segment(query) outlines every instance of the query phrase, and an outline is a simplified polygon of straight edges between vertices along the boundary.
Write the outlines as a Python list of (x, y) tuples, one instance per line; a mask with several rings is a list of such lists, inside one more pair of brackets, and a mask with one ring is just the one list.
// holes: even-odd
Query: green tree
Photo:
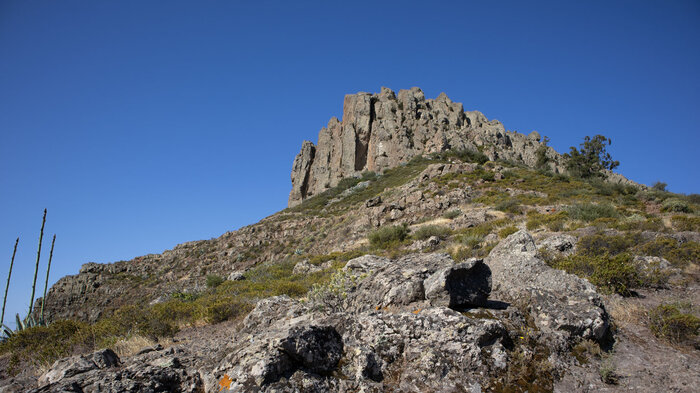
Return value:
[(545, 136), (542, 141), (541, 145), (538, 148), (535, 153), (537, 159), (536, 164), (536, 168), (541, 169), (545, 169), (549, 161), (549, 157), (547, 155), (548, 148), (548, 144), (550, 141), (549, 137)]
[(611, 140), (603, 135), (597, 135), (592, 138), (588, 136), (584, 137), (584, 142), (580, 146), (580, 150), (572, 146), (569, 153), (564, 155), (567, 159), (566, 167), (570, 174), (575, 177), (586, 178), (604, 177), (604, 170), (611, 170), (620, 165), (619, 161), (613, 160), (611, 156), (606, 150), (606, 145), (611, 145)]

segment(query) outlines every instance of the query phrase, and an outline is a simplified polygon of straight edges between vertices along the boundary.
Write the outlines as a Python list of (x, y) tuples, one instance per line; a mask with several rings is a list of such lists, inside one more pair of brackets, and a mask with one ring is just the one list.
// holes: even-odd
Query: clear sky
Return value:
[(700, 193), (700, 157), (700, 4), (697, 0), (641, 1), (395, 1), (310, 2), (302, 1), (62, 1), (0, 0), (0, 282), (3, 287), (15, 237), (21, 237), (10, 289), (8, 314), (27, 311), (42, 209), (49, 209), (38, 292), (42, 292), (50, 235), (58, 234), (50, 282), (76, 272), (85, 261), (110, 262), (163, 251), (185, 241), (211, 238), (256, 221), (285, 207), (291, 185), (289, 177), (293, 159), (305, 139), (316, 141), (318, 132), (331, 116), (341, 117), (343, 95), (360, 91), (378, 92), (382, 85), (397, 90), (419, 85), (430, 99), (445, 91), (449, 97), (504, 123), (507, 129), (527, 133), (537, 129), (561, 153), (580, 143), (585, 135), (603, 134), (614, 140), (609, 150), (621, 164), (617, 171), (636, 181), (648, 184), (661, 179), (675, 192)]

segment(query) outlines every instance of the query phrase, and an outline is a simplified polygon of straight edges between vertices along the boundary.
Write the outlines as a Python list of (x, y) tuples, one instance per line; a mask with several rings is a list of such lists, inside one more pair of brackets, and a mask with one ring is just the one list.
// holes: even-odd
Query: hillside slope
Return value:
[[(436, 151), (414, 150), (379, 172), (366, 171), (369, 167), (335, 172), (334, 188), (317, 187), (287, 209), (219, 238), (182, 244), (169, 251), (111, 264), (85, 264), (77, 275), (62, 278), (48, 292), (46, 306), (52, 325), (28, 330), (0, 344), (0, 391), (27, 390), (39, 379), (40, 391), (61, 391), (75, 385), (86, 391), (204, 391), (217, 391), (224, 386), (234, 391), (623, 391), (656, 392), (661, 386), (687, 393), (700, 383), (699, 321), (700, 199), (632, 184), (576, 179), (554, 171), (563, 157), (548, 149), (555, 165), (535, 170), (529, 162), (500, 149), (494, 157), (478, 143), (475, 150), (442, 147)], [(398, 99), (387, 89), (376, 96), (356, 95), (372, 103), (390, 106), (419, 90), (401, 91)], [(298, 166), (302, 151), (293, 165), (297, 174), (318, 179), (313, 160)], [(509, 140), (526, 139), (533, 153), (543, 144), (511, 132)], [(109, 347), (117, 352), (95, 352), (90, 357), (55, 359)], [(476, 131), (473, 122), (463, 130), (471, 141)], [(346, 114), (340, 131), (355, 127)], [(439, 103), (428, 99), (421, 104), (438, 111)], [(460, 109), (441, 95), (438, 102)]]

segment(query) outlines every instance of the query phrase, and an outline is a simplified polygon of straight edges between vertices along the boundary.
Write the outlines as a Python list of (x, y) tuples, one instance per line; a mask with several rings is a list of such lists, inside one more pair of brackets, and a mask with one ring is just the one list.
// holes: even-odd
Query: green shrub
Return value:
[(616, 229), (624, 231), (637, 230), (641, 230), (658, 231), (663, 228), (663, 223), (660, 218), (654, 217), (646, 218), (638, 214), (633, 214), (633, 215), (626, 217), (622, 220), (618, 220), (612, 227)]
[(605, 196), (624, 195), (629, 195), (634, 196), (638, 191), (638, 187), (631, 185), (625, 185), (616, 183), (612, 183), (598, 178), (593, 178), (586, 181), (594, 188), (596, 194)]
[(544, 170), (548, 169), (547, 165), (550, 160), (547, 154), (548, 150), (548, 146), (547, 146), (550, 141), (549, 137), (545, 136), (542, 141), (542, 142), (535, 152), (536, 161), (535, 167), (539, 169)]
[(464, 235), (461, 240), (462, 243), (466, 245), (469, 249), (478, 249), (483, 241), (484, 240), (484, 236), (479, 234), (467, 234), (469, 235)]
[(477, 150), (476, 151), (464, 149), (458, 150), (449, 150), (445, 152), (441, 153), (436, 153), (435, 158), (440, 158), (447, 159), (445, 158), (455, 157), (464, 162), (470, 162), (474, 163), (483, 164), (489, 160), (487, 156), (481, 152)]
[(180, 292), (176, 292), (171, 294), (171, 297), (176, 300), (180, 300), (186, 302), (190, 302), (195, 300), (200, 297), (200, 293)]
[(633, 247), (640, 242), (639, 236), (635, 234), (617, 235), (611, 236), (599, 233), (597, 234), (581, 237), (578, 242), (577, 246), (579, 253), (592, 256), (608, 254), (615, 255), (622, 253)]
[(554, 268), (560, 269), (587, 279), (605, 291), (617, 293), (628, 297), (631, 293), (631, 289), (640, 286), (642, 281), (629, 253), (612, 256), (606, 254), (600, 255), (593, 255), (575, 254), (562, 259), (555, 260), (551, 263)]
[(382, 227), (370, 233), (368, 237), (369, 238), (370, 246), (374, 248), (386, 248), (404, 241), (407, 237), (410, 231), (407, 225), (399, 225)]
[(225, 280), (224, 278), (218, 275), (214, 274), (208, 274), (206, 278), (206, 286), (209, 288), (215, 288), (222, 284)]
[(659, 191), (667, 191), (666, 188), (668, 184), (664, 182), (657, 181), (652, 185), (652, 189)]
[(331, 277), (328, 283), (314, 285), (310, 291), (308, 297), (309, 301), (313, 307), (321, 311), (329, 312), (340, 311), (344, 300), (347, 296), (349, 291), (353, 288), (361, 277), (352, 274), (348, 271), (344, 270), (337, 270)]
[(117, 309), (111, 317), (101, 320), (95, 325), (99, 337), (107, 338), (110, 336), (121, 337), (138, 334), (155, 339), (174, 336), (179, 330), (178, 324), (170, 313), (154, 313), (152, 308), (143, 307), (136, 305), (129, 305)]
[(602, 382), (613, 385), (617, 384), (619, 381), (619, 376), (616, 371), (616, 367), (611, 358), (606, 358), (601, 364), (599, 368), (599, 374)]
[(678, 267), (682, 267), (691, 262), (697, 263), (700, 259), (700, 243), (691, 241), (680, 243), (672, 238), (664, 237), (658, 237), (652, 241), (644, 244), (638, 247), (638, 253), (645, 255), (663, 257), (673, 264)]
[(649, 316), (650, 330), (658, 337), (664, 338), (675, 343), (681, 343), (693, 340), (700, 332), (700, 319), (689, 312), (689, 305), (677, 304), (663, 304), (656, 307), (650, 311)]
[(448, 227), (437, 225), (425, 225), (420, 227), (413, 232), (411, 236), (413, 239), (422, 240), (428, 239), (432, 236), (436, 236), (442, 240), (446, 239), (448, 237), (452, 234), (452, 230)]
[(662, 211), (667, 212), (671, 212), (690, 213), (693, 211), (687, 202), (677, 198), (670, 198), (665, 200), (662, 204)]
[(363, 255), (365, 255), (365, 252), (358, 250), (352, 250), (345, 252), (333, 252), (329, 254), (317, 255), (310, 256), (308, 260), (310, 264), (315, 265), (320, 265), (328, 261), (345, 262)]
[(542, 214), (532, 210), (527, 214), (528, 218), (526, 224), (526, 228), (529, 230), (533, 230), (543, 226), (545, 226), (552, 231), (559, 231), (563, 230), (565, 224), (569, 217), (567, 211), (561, 211), (556, 213), (546, 214)]
[(583, 221), (591, 222), (599, 218), (610, 217), (615, 218), (619, 216), (618, 212), (612, 205), (604, 204), (583, 203), (579, 203), (568, 207), (567, 212), (571, 218)]
[(674, 215), (671, 219), (674, 227), (679, 231), (691, 231), (700, 232), (700, 217), (694, 216)]
[(508, 199), (497, 204), (496, 203), (495, 209), (500, 211), (512, 213), (517, 214), (521, 213), (521, 207), (517, 199)]
[(445, 213), (442, 217), (448, 219), (454, 219), (462, 214), (462, 211), (459, 209), (454, 209)]
[(505, 238), (510, 235), (517, 232), (519, 230), (517, 227), (513, 226), (509, 226), (499, 230), (499, 237), (501, 238)]
[(10, 363), (5, 371), (10, 375), (15, 375), (19, 371), (20, 362), (27, 361), (33, 365), (50, 365), (57, 359), (71, 354), (76, 347), (85, 347), (91, 349), (88, 331), (90, 326), (83, 322), (60, 320), (45, 326), (38, 326), (25, 329), (18, 332), (11, 337), (0, 342), (0, 355), (10, 355)]
[(230, 319), (234, 319), (241, 316), (246, 315), (252, 310), (253, 305), (249, 303), (241, 301), (232, 297), (224, 297), (222, 298), (218, 298), (206, 307), (205, 314), (206, 320), (210, 323), (219, 323)]
[(492, 172), (488, 171), (481, 173), (481, 178), (482, 180), (487, 182), (491, 182), (495, 181), (495, 174)]

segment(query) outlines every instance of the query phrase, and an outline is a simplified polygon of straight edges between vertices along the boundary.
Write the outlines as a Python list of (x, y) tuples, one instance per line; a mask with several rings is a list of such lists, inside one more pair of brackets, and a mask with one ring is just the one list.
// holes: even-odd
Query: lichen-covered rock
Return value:
[[(454, 267), (454, 262), (450, 256), (446, 254), (430, 253), (432, 254), (411, 254), (394, 260), (368, 255), (363, 256), (349, 261), (343, 270), (357, 277), (356, 284), (347, 288), (347, 296), (344, 303), (346, 310), (357, 312), (388, 307), (403, 307), (409, 304), (426, 301), (426, 291), (425, 284), (426, 280), (440, 270)], [(454, 275), (457, 281), (462, 280), (467, 281), (471, 278)], [(435, 299), (437, 296), (439, 283), (435, 278)], [(456, 286), (462, 284), (445, 284), (444, 279), (441, 285), (452, 285)], [(476, 291), (483, 290), (481, 282), (479, 287)]]
[[(430, 391), (444, 391), (446, 386), (477, 386), (485, 381), (487, 373), (505, 368), (506, 348), (509, 338), (506, 327), (498, 320), (471, 318), (446, 307), (427, 307), (410, 311), (390, 312), (373, 310), (356, 312), (351, 311), (322, 315), (312, 313), (290, 319), (279, 319), (266, 329), (245, 328), (227, 350), (229, 354), (214, 370), (209, 380), (208, 390), (215, 388), (213, 381), (229, 380), (231, 391), (292, 392), (298, 391), (341, 392), (368, 391), (380, 392), (396, 390), (417, 392)], [(272, 310), (268, 304), (262, 304), (261, 309)]]
[(38, 382), (40, 386), (45, 386), (63, 379), (72, 377), (89, 371), (107, 368), (108, 367), (114, 367), (119, 365), (119, 357), (110, 349), (105, 349), (88, 355), (76, 356), (57, 360), (47, 372), (40, 376)]
[(586, 338), (600, 341), (609, 331), (609, 317), (594, 285), (579, 277), (550, 267), (538, 256), (536, 244), (528, 232), (521, 230), (509, 236), (495, 247), (485, 260), (492, 270), (494, 287), (494, 297), (501, 296), (506, 300), (523, 304), (528, 308), (537, 327), (542, 331), (566, 339)]
[(41, 377), (39, 381), (40, 387), (31, 391), (31, 393), (57, 392), (110, 393), (133, 392), (145, 393), (150, 392), (202, 393), (204, 387), (198, 372), (192, 368), (192, 356), (188, 357), (186, 361), (179, 356), (186, 355), (181, 351), (171, 350), (158, 350), (144, 353), (130, 359), (128, 364), (121, 364), (117, 356), (109, 349), (82, 356), (68, 358), (57, 361), (51, 369)]
[(556, 255), (566, 256), (574, 253), (576, 249), (576, 245), (578, 240), (575, 236), (564, 234), (556, 234), (547, 238), (540, 243), (539, 246), (552, 253)]
[(663, 288), (667, 286), (667, 281), (669, 277), (680, 272), (680, 269), (674, 268), (670, 262), (664, 258), (655, 256), (635, 256), (633, 262), (640, 277), (647, 285), (652, 287)]
[(303, 367), (311, 372), (318, 373), (327, 373), (335, 369), (343, 353), (343, 344), (342, 339), (336, 330), (331, 326), (311, 326), (296, 327), (290, 330), (289, 334), (282, 343), (281, 346), (285, 353), (290, 356), (293, 360), (299, 362)]
[(408, 248), (412, 250), (418, 251), (426, 249), (432, 249), (436, 247), (436, 246), (440, 244), (440, 238), (436, 236), (432, 236), (427, 239), (423, 240), (417, 240), (411, 244)]

